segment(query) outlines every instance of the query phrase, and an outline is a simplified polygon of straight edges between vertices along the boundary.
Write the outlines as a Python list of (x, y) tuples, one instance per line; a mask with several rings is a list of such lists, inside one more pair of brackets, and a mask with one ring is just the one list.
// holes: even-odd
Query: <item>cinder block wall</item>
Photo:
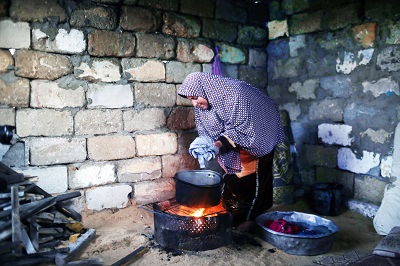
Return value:
[(210, 72), (216, 45), (220, 48), (220, 55), (225, 75), (245, 80), (262, 89), (267, 87), (266, 48), (269, 33), (266, 28), (267, 6), (251, 4), (244, 1), (214, 0), (195, 1), (183, 0), (152, 1), (146, 0), (104, 0), (82, 1), (5, 0), (0, 3), (0, 125), (14, 125), (20, 140), (12, 146), (0, 145), (1, 162), (26, 175), (38, 177), (38, 185), (50, 193), (58, 194), (78, 189), (83, 195), (70, 203), (79, 211), (96, 211), (106, 208), (122, 208), (130, 204), (128, 194), (137, 205), (174, 197), (174, 174), (181, 169), (198, 169), (197, 162), (188, 155), (189, 144), (196, 136), (193, 112), (189, 102), (177, 97), (176, 92), (178, 87), (189, 73), (196, 71)]
[(394, 130), (400, 119), (400, 93), (399, 89), (400, 73), (400, 19), (399, 12), (400, 2), (387, 0), (381, 1), (368, 0), (362, 1), (318, 1), (274, 0), (269, 2), (270, 12), (268, 25), (270, 41), (267, 48), (268, 60), (268, 92), (279, 104), (280, 108), (289, 111), (293, 136), (292, 142), (296, 148), (297, 166), (304, 188), (308, 188), (316, 182), (341, 182), (345, 187), (345, 192), (350, 207), (371, 217), (382, 199), (385, 185), (390, 182), (392, 161)]

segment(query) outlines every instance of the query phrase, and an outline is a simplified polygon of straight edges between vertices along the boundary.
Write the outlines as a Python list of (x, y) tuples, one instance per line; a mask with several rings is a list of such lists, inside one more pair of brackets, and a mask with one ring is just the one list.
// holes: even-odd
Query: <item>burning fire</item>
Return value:
[(197, 217), (202, 217), (204, 214), (205, 208), (202, 208), (198, 209), (194, 211), (191, 213), (190, 212), (190, 216)]
[(211, 217), (217, 216), (220, 213), (226, 213), (226, 209), (222, 206), (221, 202), (219, 205), (211, 207), (203, 208), (198, 208), (200, 207), (195, 208), (189, 207), (182, 205), (176, 205), (169, 209), (166, 209), (165, 212), (181, 216), (188, 216), (196, 218)]

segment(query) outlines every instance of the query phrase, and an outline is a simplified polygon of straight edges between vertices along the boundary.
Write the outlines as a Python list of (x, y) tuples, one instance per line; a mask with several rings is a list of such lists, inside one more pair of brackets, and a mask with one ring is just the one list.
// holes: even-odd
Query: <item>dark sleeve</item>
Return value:
[(233, 147), (229, 141), (223, 136), (219, 137), (218, 140), (221, 141), (222, 145), (222, 147), (220, 149), (220, 153), (223, 153), (234, 150), (236, 148), (234, 147)]

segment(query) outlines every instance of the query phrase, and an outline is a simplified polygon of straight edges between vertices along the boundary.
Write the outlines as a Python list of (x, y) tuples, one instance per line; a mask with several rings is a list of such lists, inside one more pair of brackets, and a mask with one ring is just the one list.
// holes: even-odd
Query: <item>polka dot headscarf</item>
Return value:
[[(195, 107), (195, 120), (199, 136), (205, 135), (215, 141), (222, 136), (226, 136), (233, 140), (237, 146), (247, 151), (252, 155), (256, 157), (261, 157), (271, 152), (278, 143), (282, 142), (284, 138), (284, 134), (280, 119), (279, 113), (273, 101), (264, 93), (243, 81), (223, 76), (200, 72), (196, 72), (188, 75), (178, 90), (178, 94), (184, 97), (191, 96), (195, 96), (202, 97), (208, 100), (210, 107), (206, 110), (199, 107)], [(228, 174), (240, 172), (241, 168), (239, 152), (237, 150), (218, 155), (219, 162)]]

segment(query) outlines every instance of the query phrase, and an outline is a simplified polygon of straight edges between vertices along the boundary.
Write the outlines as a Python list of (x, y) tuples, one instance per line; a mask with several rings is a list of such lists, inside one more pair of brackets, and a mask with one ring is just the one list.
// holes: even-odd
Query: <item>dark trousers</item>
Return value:
[(224, 205), (233, 216), (233, 225), (235, 227), (248, 220), (254, 221), (257, 216), (263, 213), (273, 205), (273, 177), (272, 168), (274, 151), (262, 157), (258, 158), (258, 165), (256, 173), (255, 173), (239, 178), (234, 174), (224, 175), (223, 186), (222, 201)]

